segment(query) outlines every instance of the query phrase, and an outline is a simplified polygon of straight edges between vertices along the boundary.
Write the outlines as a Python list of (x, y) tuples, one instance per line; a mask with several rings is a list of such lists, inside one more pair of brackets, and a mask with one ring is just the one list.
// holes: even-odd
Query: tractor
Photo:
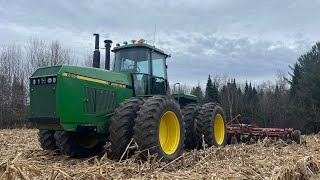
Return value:
[[(111, 159), (118, 160), (128, 157), (133, 153), (127, 147), (134, 142), (138, 145), (142, 156), (156, 155), (159, 160), (169, 162), (180, 156), (185, 149), (201, 148), (203, 141), (209, 146), (223, 146), (226, 142), (226, 128), (225, 115), (222, 108), (214, 103), (208, 103), (201, 106), (198, 105), (196, 96), (185, 94), (171, 94), (167, 76), (167, 59), (171, 56), (159, 49), (146, 43), (142, 40), (122, 43), (123, 45), (118, 44), (111, 50), (112, 40), (105, 40), (105, 69), (100, 68), (99, 34), (95, 34), (95, 49), (93, 55), (93, 67), (88, 67), (64, 65), (58, 65), (38, 68), (30, 78), (30, 120), (38, 130), (38, 139), (41, 147), (45, 150), (50, 150), (75, 158), (94, 156), (100, 153), (107, 141), (111, 143), (108, 154)], [(112, 70), (110, 70), (110, 49), (114, 54), (114, 61)]]

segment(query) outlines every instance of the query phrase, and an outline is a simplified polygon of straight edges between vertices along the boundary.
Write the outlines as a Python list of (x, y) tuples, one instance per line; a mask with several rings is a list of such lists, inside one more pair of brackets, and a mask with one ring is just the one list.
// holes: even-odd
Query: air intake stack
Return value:
[(112, 41), (110, 40), (106, 40), (104, 41), (105, 45), (105, 68), (106, 70), (110, 70), (110, 50)]

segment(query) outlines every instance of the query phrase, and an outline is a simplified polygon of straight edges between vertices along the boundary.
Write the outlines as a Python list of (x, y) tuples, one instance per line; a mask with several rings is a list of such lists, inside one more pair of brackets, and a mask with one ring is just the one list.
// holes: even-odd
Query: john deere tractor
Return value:
[(210, 146), (223, 146), (226, 141), (225, 116), (221, 107), (213, 103), (209, 103), (202, 106), (197, 106), (197, 98), (191, 95), (183, 94), (170, 94), (168, 81), (166, 59), (171, 56), (161, 50), (145, 43), (141, 40), (130, 43), (126, 42), (122, 45), (117, 44), (112, 50), (114, 57), (113, 70), (110, 70), (110, 58), (111, 40), (105, 40), (105, 69), (100, 68), (99, 34), (95, 34), (95, 49), (93, 59), (93, 67), (88, 67), (61, 65), (38, 68), (30, 78), (30, 121), (39, 129), (38, 136), (41, 147), (46, 150), (53, 150), (65, 155), (77, 158), (93, 156), (101, 152), (107, 141), (111, 142), (111, 149), (108, 153), (112, 159), (119, 160), (130, 156), (132, 152), (127, 148), (132, 142), (136, 142), (145, 157), (150, 154), (156, 154), (158, 158), (164, 161), (172, 161), (181, 155), (184, 149), (200, 148), (203, 141)]

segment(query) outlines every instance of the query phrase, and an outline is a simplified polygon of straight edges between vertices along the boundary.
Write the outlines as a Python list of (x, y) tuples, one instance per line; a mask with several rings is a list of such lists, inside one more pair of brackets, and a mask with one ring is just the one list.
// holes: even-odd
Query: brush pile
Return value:
[(215, 179), (305, 179), (317, 179), (320, 175), (320, 135), (307, 136), (303, 136), (307, 143), (298, 145), (294, 143), (289, 145), (282, 141), (271, 142), (270, 140), (266, 139), (256, 144), (248, 145), (240, 144), (227, 146), (223, 148), (208, 148), (186, 152), (181, 157), (170, 163), (158, 162), (155, 157), (150, 157), (145, 161), (140, 160), (138, 151), (132, 158), (120, 162), (116, 162), (108, 159), (106, 154), (101, 154), (101, 156), (84, 159), (72, 159), (65, 156), (61, 156), (49, 151), (43, 151), (38, 144), (37, 137), (37, 130), (23, 129), (14, 129), (10, 130), (0, 130), (0, 179), (130, 179), (206, 179), (210, 178)]

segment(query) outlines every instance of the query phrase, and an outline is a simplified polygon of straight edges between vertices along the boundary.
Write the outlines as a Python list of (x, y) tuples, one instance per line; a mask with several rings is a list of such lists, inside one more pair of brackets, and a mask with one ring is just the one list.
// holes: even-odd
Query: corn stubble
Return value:
[[(54, 152), (41, 150), (37, 140), (37, 130), (31, 129), (13, 129), (9, 130), (0, 130), (0, 179), (130, 179), (238, 179), (317, 179), (320, 175), (320, 135), (304, 136), (306, 143), (300, 145), (294, 144), (288, 145), (281, 141), (273, 142), (267, 139), (252, 145), (239, 144), (220, 148), (209, 148), (205, 147), (205, 150), (195, 150), (187, 152), (177, 159), (169, 163), (160, 162), (153, 156), (148, 157), (147, 160), (142, 160), (138, 155), (142, 152), (137, 151), (131, 158), (117, 162), (111, 160), (107, 158), (107, 154), (103, 153), (97, 157), (82, 159), (74, 159), (64, 156), (58, 155)], [(127, 149), (136, 147), (133, 145)]]

